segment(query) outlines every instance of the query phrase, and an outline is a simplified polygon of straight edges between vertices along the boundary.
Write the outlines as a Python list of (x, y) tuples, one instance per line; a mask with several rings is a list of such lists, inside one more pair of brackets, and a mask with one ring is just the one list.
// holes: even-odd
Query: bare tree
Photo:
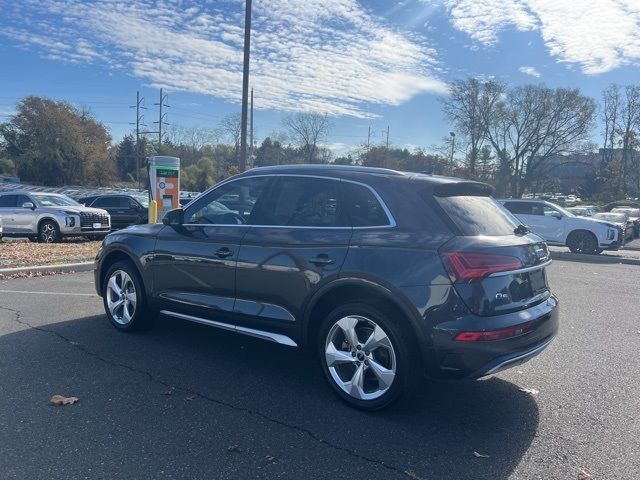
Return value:
[(618, 126), (620, 97), (620, 90), (618, 85), (613, 84), (603, 91), (602, 119), (605, 124), (603, 156), (602, 154), (601, 165), (603, 167), (611, 160), (615, 141), (615, 137)]
[(231, 143), (235, 149), (236, 158), (239, 158), (239, 154), (241, 137), (241, 113), (236, 113), (234, 114), (228, 114), (220, 121), (218, 131), (220, 136)]
[(297, 145), (300, 149), (305, 163), (312, 163), (316, 162), (318, 155), (318, 144), (324, 140), (328, 134), (330, 127), (330, 122), (326, 114), (314, 113), (298, 113), (288, 116), (283, 120), (283, 124), (287, 129), (291, 138)]
[(193, 149), (198, 150), (208, 145), (213, 145), (219, 142), (220, 132), (200, 126), (187, 127), (180, 125), (171, 125), (167, 130), (165, 137), (170, 142), (175, 145), (182, 145)]
[(626, 196), (628, 186), (629, 168), (632, 164), (634, 149), (638, 144), (638, 131), (640, 128), (640, 86), (633, 85), (629, 85), (625, 87), (623, 102), (620, 109), (620, 121), (618, 125), (617, 133), (620, 137), (620, 143), (622, 147), (620, 169), (620, 192)]
[(493, 81), (484, 82), (475, 78), (470, 78), (465, 80), (458, 80), (449, 85), (449, 94), (441, 100), (443, 111), (455, 127), (458, 138), (458, 145), (466, 144), (468, 148), (465, 165), (469, 176), (474, 179), (477, 175), (477, 164), (480, 151), (487, 136), (487, 120), (483, 114), (483, 108), (487, 108), (505, 88), (500, 83)]
[(584, 143), (588, 141), (595, 110), (595, 103), (591, 98), (581, 95), (578, 89), (570, 89), (564, 88), (552, 89), (542, 86), (526, 85), (509, 90), (505, 96), (497, 95), (483, 110), (483, 117), (487, 125), (487, 138), (495, 150), (501, 167), (508, 163), (511, 173), (512, 195), (519, 197), (522, 193), (522, 187), (528, 185), (541, 171), (543, 166), (552, 156), (580, 149)]

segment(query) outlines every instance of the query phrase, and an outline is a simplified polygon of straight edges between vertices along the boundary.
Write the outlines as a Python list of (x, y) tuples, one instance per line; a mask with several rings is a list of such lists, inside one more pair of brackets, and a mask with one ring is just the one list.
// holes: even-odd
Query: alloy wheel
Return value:
[(396, 355), (391, 341), (388, 335), (380, 326), (370, 319), (361, 316), (351, 315), (340, 319), (333, 325), (328, 334), (325, 344), (325, 360), (330, 374), (334, 381), (342, 390), (355, 399), (364, 400), (372, 400), (380, 397), (386, 393), (393, 383), (396, 375)]
[(137, 299), (135, 284), (129, 274), (122, 270), (116, 270), (111, 275), (107, 283), (106, 296), (108, 310), (113, 320), (120, 325), (126, 325), (130, 323), (136, 311)]
[(41, 226), (41, 238), (44, 243), (53, 243), (55, 239), (56, 235), (55, 227), (52, 223), (48, 222)]

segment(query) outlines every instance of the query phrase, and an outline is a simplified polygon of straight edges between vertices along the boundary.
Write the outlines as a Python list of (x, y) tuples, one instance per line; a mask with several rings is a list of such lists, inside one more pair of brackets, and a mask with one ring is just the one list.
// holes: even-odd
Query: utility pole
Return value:
[(388, 166), (388, 162), (389, 142), (389, 127), (388, 125), (386, 132), (386, 140), (385, 159), (385, 168), (389, 167)]
[(158, 123), (158, 148), (160, 148), (162, 144), (162, 134), (163, 136), (162, 129), (163, 125), (170, 125), (165, 120), (167, 113), (163, 113), (163, 107), (171, 107), (165, 103), (168, 98), (168, 94), (163, 94), (163, 88), (160, 89), (159, 103), (153, 104), (159, 106), (159, 121), (153, 123)]
[(371, 132), (371, 128), (369, 125), (368, 130), (367, 141), (366, 145), (367, 151), (368, 153), (370, 149), (370, 142)]
[(389, 127), (388, 125), (386, 132), (386, 148), (388, 151), (389, 147)]
[(456, 138), (455, 132), (451, 131), (450, 135), (452, 139), (452, 145), (450, 158), (450, 162), (451, 174), (453, 174), (454, 150), (455, 152), (455, 136)]
[[(136, 108), (136, 121), (135, 123), (136, 129), (136, 177), (139, 191), (141, 187), (140, 180), (140, 135), (147, 132), (140, 132), (140, 126), (146, 126), (144, 123), (144, 115), (141, 115), (140, 110), (146, 110), (146, 107), (143, 106), (144, 102), (144, 96), (142, 99), (138, 90), (136, 93), (136, 105), (129, 107), (132, 108)], [(129, 123), (132, 125), (134, 123)]]
[(249, 151), (249, 161), (252, 165), (253, 160), (254, 140), (254, 105), (253, 88), (251, 88), (251, 92), (250, 115), (250, 123), (249, 142), (250, 146)]
[(241, 122), (241, 141), (240, 148), (239, 169), (241, 173), (246, 169), (247, 131), (248, 90), (249, 82), (250, 50), (251, 22), (252, 0), (245, 0), (246, 4), (245, 3), (244, 47), (243, 76), (242, 99)]

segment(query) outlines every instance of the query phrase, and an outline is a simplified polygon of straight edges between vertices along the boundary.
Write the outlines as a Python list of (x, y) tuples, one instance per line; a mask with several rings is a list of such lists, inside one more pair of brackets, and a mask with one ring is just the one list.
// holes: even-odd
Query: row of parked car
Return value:
[(587, 206), (572, 207), (567, 209), (576, 216), (591, 218), (606, 221), (618, 225), (623, 229), (625, 238), (627, 241), (640, 236), (640, 208), (629, 206), (614, 207), (608, 212), (600, 212), (597, 206), (589, 205)]
[[(82, 236), (95, 240), (104, 238), (110, 231), (148, 222), (148, 196), (142, 193), (98, 193), (86, 196), (78, 196), (74, 199), (65, 194), (49, 192), (18, 190), (0, 192), (0, 237), (27, 238), (34, 242), (51, 243), (60, 241), (63, 237)], [(181, 205), (186, 205), (198, 195), (190, 191), (189, 196), (181, 197), (180, 201)]]
[(630, 206), (621, 206), (613, 208), (611, 212), (598, 212), (595, 206), (565, 208), (547, 201), (528, 199), (509, 199), (500, 201), (505, 208), (531, 230), (546, 240), (549, 245), (567, 246), (574, 253), (598, 254), (605, 250), (616, 250), (624, 246), (626, 242), (632, 239), (640, 233), (640, 209)]

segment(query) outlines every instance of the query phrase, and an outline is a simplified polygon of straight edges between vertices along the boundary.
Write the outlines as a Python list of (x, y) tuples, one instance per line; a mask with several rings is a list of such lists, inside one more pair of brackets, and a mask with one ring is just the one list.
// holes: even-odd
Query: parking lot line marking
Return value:
[(91, 297), (96, 296), (97, 298), (97, 294), (81, 293), (54, 292), (31, 291), (9, 290), (0, 290), (0, 293), (17, 293), (32, 294), (51, 295), (55, 295), (78, 296), (87, 296)]

